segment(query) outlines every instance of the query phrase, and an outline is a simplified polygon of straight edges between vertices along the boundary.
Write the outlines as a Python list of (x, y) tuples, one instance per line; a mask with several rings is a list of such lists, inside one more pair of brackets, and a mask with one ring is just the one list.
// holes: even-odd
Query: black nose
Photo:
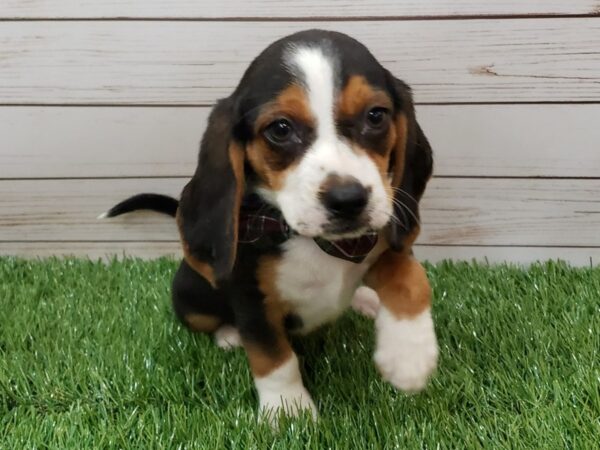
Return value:
[(364, 209), (368, 202), (369, 192), (362, 184), (357, 181), (345, 181), (338, 184), (334, 184), (326, 189), (322, 194), (322, 202), (330, 213), (339, 218), (353, 218), (359, 215)]

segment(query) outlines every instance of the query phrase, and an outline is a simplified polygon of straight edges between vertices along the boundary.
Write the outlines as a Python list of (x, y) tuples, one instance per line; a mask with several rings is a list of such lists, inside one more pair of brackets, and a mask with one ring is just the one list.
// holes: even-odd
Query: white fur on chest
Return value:
[(333, 320), (340, 316), (349, 305), (354, 294), (368, 268), (373, 262), (377, 248), (373, 250), (362, 263), (358, 264), (329, 255), (319, 248), (312, 238), (297, 236), (285, 243), (282, 261), (278, 268), (277, 279), (277, 285), (284, 302), (291, 306), (291, 311), (302, 319), (303, 326), (300, 332), (306, 333), (325, 323)]

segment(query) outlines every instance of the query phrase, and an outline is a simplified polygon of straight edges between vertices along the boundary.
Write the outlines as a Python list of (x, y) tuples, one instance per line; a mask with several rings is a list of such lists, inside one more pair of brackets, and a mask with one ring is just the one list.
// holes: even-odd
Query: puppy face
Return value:
[(251, 180), (261, 196), (281, 210), (288, 224), (301, 235), (334, 239), (358, 236), (370, 229), (381, 229), (390, 221), (393, 211), (393, 181), (391, 163), (404, 160), (395, 150), (406, 137), (401, 108), (388, 74), (363, 45), (345, 35), (314, 30), (293, 35), (272, 45), (255, 60), (246, 73), (237, 91), (239, 119), (235, 131), (245, 142), (246, 158), (252, 173)]

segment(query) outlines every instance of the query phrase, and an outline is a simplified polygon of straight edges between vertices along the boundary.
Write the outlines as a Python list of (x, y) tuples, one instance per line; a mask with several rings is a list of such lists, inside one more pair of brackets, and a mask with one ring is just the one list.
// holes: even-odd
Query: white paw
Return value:
[(365, 286), (361, 286), (356, 291), (351, 304), (351, 308), (365, 316), (371, 318), (376, 318), (380, 305), (379, 297), (375, 291)]
[(228, 325), (223, 325), (216, 330), (214, 334), (215, 343), (219, 347), (226, 350), (230, 350), (237, 347), (241, 347), (241, 338), (238, 331), (235, 327)]
[(375, 362), (384, 379), (396, 387), (407, 392), (416, 392), (421, 390), (426, 386), (429, 376), (435, 369), (437, 365), (438, 353), (437, 341), (429, 308), (412, 319), (396, 319), (386, 308), (382, 307), (376, 320), (377, 336), (376, 351), (374, 357)]
[(273, 424), (277, 422), (278, 418), (282, 415), (290, 417), (297, 417), (305, 411), (309, 411), (314, 421), (317, 417), (317, 409), (308, 391), (302, 386), (296, 389), (290, 389), (285, 392), (274, 392), (262, 395), (260, 399), (259, 412), (261, 419)]
[(297, 358), (294, 354), (286, 363), (272, 371), (269, 375), (255, 379), (255, 383), (259, 397), (259, 412), (260, 418), (274, 425), (282, 414), (291, 417), (295, 417), (308, 410), (315, 421), (317, 417), (317, 409), (310, 395), (303, 384), (299, 370)]

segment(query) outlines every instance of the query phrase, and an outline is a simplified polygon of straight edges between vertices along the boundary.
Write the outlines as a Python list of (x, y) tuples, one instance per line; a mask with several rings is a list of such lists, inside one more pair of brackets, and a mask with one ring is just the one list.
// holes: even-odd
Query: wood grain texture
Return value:
[(157, 192), (178, 197), (187, 180), (183, 178), (157, 179), (146, 179), (32, 180), (12, 180), (0, 181), (0, 241), (132, 241), (178, 240), (178, 234), (174, 219), (164, 215), (148, 212), (140, 212), (108, 220), (97, 220), (98, 215), (104, 212), (121, 200), (132, 195), (143, 192)]
[(190, 176), (194, 172), (200, 140), (205, 128), (210, 109), (206, 108), (92, 107), (0, 107), (0, 133), (4, 142), (0, 149), (0, 178), (75, 177)]
[(593, 104), (563, 105), (469, 105), (421, 106), (417, 108), (418, 117), (434, 149), (435, 174), (441, 176), (547, 177), (600, 177), (600, 105)]
[(491, 0), (484, 2), (473, 0), (370, 0), (366, 1), (354, 0), (299, 0), (287, 2), (271, 0), (226, 0), (222, 1), (208, 0), (85, 0), (39, 0), (35, 1), (13, 0), (3, 0), (0, 4), (0, 18), (70, 18), (160, 18), (164, 17), (179, 18), (302, 17), (359, 17), (364, 16), (377, 17), (398, 16), (403, 17), (426, 16), (444, 16), (552, 14), (597, 14), (600, 9), (600, 3), (594, 0)]
[(100, 259), (107, 260), (114, 258), (121, 259), (125, 257), (132, 257), (144, 259), (152, 259), (163, 257), (182, 258), (181, 246), (178, 241), (160, 242), (128, 242), (124, 241), (108, 242), (51, 242), (5, 242), (0, 244), (0, 255), (34, 258), (65, 257), (69, 256), (81, 258), (88, 258), (94, 260)]
[(273, 40), (298, 30), (319, 27), (346, 32), (366, 44), (387, 68), (413, 86), (417, 102), (436, 103), (461, 102), (559, 102), (600, 101), (600, 20), (593, 18), (574, 19), (456, 20), (431, 21), (297, 22), (95, 22), (4, 22), (0, 28), (0, 51), (2, 55), (0, 75), (0, 104), (161, 104), (206, 105), (223, 96), (229, 95), (250, 61)]
[[(486, 262), (492, 264), (510, 261), (511, 263), (527, 265), (537, 261), (544, 261), (550, 259), (568, 261), (571, 265), (583, 267), (600, 264), (600, 248), (507, 247), (449, 246), (415, 245), (415, 255), (420, 260), (434, 263), (445, 260), (460, 260)], [(16, 242), (3, 243), (0, 247), (0, 255), (8, 255), (29, 258), (46, 258), (56, 256), (68, 256), (108, 260), (114, 258), (133, 257), (145, 259), (152, 259), (160, 257), (168, 257), (178, 259), (182, 257), (179, 242), (170, 242)]]
[(423, 238), (419, 242), (424, 244), (469, 245), (577, 246), (600, 246), (600, 180), (478, 179), (434, 179), (429, 185), (422, 203)]
[[(600, 247), (600, 180), (473, 179), (432, 179), (423, 202), (421, 244), (447, 245), (568, 246)], [(177, 241), (177, 232), (173, 219), (153, 213), (137, 213), (110, 220), (96, 220), (98, 215), (123, 198), (141, 192), (157, 192), (177, 196), (187, 179), (151, 179), (57, 180), (0, 180), (0, 241)]]
[(551, 260), (563, 260), (574, 266), (583, 267), (595, 266), (600, 264), (600, 248), (537, 247), (481, 247), (419, 245), (415, 246), (415, 256), (420, 260), (435, 263), (446, 260), (463, 261), (477, 261), (483, 263), (495, 264), (509, 262), (513, 264), (528, 265), (535, 262)]
[[(0, 178), (191, 176), (194, 170), (199, 142), (206, 125), (209, 108), (91, 107), (0, 107), (0, 134), (4, 142), (0, 149)], [(417, 108), (418, 118), (435, 150), (435, 174), (441, 176), (600, 177), (600, 128), (598, 124), (600, 104), (576, 105), (423, 105)]]

